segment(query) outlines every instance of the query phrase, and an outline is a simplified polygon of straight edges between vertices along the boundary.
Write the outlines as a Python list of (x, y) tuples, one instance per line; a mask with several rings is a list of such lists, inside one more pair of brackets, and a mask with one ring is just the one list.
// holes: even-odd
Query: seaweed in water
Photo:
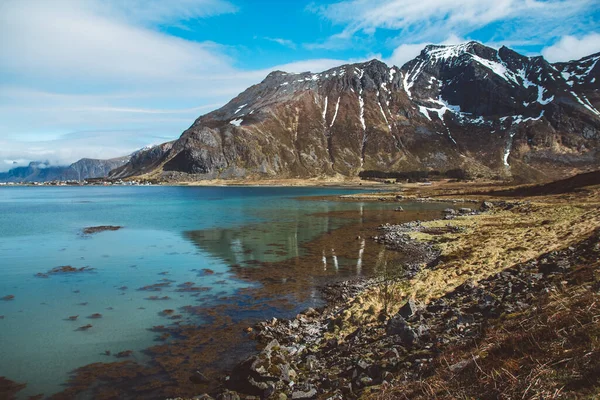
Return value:
[(115, 355), (118, 358), (123, 358), (130, 357), (133, 353), (133, 351), (131, 350), (125, 350), (120, 352)]
[(53, 268), (45, 273), (39, 273), (35, 274), (36, 277), (43, 278), (48, 278), (52, 275), (65, 274), (80, 273), (91, 272), (96, 269), (88, 266), (78, 268), (68, 265), (66, 266), (61, 266)]
[(170, 300), (170, 297), (168, 296), (158, 297), (160, 296), (149, 296), (151, 297), (147, 297), (146, 300), (156, 301), (163, 300)]
[(77, 331), (86, 331), (93, 327), (92, 326), (91, 324), (87, 324), (87, 325), (82, 326), (78, 328), (77, 327)]
[(116, 231), (123, 228), (122, 226), (96, 226), (94, 227), (88, 227), (84, 228), (82, 232), (83, 232), (84, 235), (89, 235), (105, 231)]

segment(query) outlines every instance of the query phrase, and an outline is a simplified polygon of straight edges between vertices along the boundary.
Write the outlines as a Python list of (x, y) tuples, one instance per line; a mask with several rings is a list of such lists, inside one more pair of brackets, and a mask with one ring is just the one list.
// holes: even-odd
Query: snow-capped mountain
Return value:
[(156, 177), (181, 179), (183, 174), (190, 174), (199, 179), (243, 177), (307, 177), (339, 174), (351, 177), (365, 170), (384, 171), (410, 171), (464, 169), (474, 176), (511, 176), (532, 180), (598, 167), (600, 163), (600, 122), (598, 81), (600, 69), (597, 65), (600, 54), (568, 63), (550, 64), (541, 57), (525, 57), (505, 47), (495, 50), (474, 41), (454, 46), (427, 46), (419, 56), (402, 67), (390, 67), (376, 60), (360, 64), (345, 65), (319, 73), (291, 74), (279, 71), (273, 72), (262, 82), (249, 88), (220, 109), (201, 117), (176, 141), (134, 163), (136, 157), (120, 171), (119, 177), (144, 173)]

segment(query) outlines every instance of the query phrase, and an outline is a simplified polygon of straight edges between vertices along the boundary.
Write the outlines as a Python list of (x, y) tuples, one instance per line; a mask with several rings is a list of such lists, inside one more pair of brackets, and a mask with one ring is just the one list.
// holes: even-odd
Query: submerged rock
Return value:
[(105, 231), (115, 231), (119, 230), (123, 228), (122, 226), (96, 226), (94, 227), (87, 227), (82, 230), (83, 234), (85, 235), (89, 235)]

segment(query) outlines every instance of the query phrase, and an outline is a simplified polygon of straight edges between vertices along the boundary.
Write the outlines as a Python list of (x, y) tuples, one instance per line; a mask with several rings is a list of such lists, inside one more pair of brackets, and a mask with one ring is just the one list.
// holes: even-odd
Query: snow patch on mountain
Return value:
[(330, 128), (333, 127), (334, 124), (336, 120), (338, 114), (340, 102), (340, 97), (338, 97), (337, 101), (333, 118), (330, 125)]

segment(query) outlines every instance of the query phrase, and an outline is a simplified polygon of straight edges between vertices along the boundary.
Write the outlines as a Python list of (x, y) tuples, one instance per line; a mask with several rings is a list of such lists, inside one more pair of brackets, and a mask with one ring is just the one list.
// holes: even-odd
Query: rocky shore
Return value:
[[(443, 296), (425, 304), (409, 298), (393, 316), (371, 309), (373, 315), (367, 317), (352, 315), (352, 305), (365, 300), (359, 294), (382, 285), (382, 278), (342, 282), (326, 286), (322, 292), (329, 305), (319, 310), (309, 309), (290, 320), (274, 320), (262, 322), (248, 329), (248, 333), (263, 347), (261, 351), (235, 367), (223, 381), (223, 391), (212, 394), (218, 399), (353, 399), (377, 393), (390, 387), (419, 380), (433, 373), (438, 358), (448, 349), (472, 343), (483, 335), (489, 325), (533, 307), (541, 297), (571, 283), (571, 275), (581, 268), (581, 259), (600, 259), (600, 230), (596, 230), (592, 236), (574, 245), (513, 266), (478, 282), (469, 280)], [(431, 234), (452, 230), (460, 234), (461, 227), (429, 228), (418, 222), (398, 225), (384, 225), (380, 227), (381, 234), (372, 239), (395, 251), (411, 252), (415, 260), (405, 271), (405, 277), (414, 276), (422, 267), (435, 269), (441, 253), (435, 245), (411, 239), (409, 232), (425, 232)], [(476, 359), (465, 359), (444, 367), (456, 374), (473, 363)], [(511, 208), (520, 203), (499, 202), (482, 204), (481, 210), (488, 211), (494, 208)], [(446, 212), (447, 219), (458, 215), (474, 215), (481, 211), (461, 209)], [(590, 277), (589, 287), (598, 293), (600, 285)], [(350, 331), (343, 330), (349, 326), (354, 328)], [(212, 398), (205, 394), (199, 398)]]

